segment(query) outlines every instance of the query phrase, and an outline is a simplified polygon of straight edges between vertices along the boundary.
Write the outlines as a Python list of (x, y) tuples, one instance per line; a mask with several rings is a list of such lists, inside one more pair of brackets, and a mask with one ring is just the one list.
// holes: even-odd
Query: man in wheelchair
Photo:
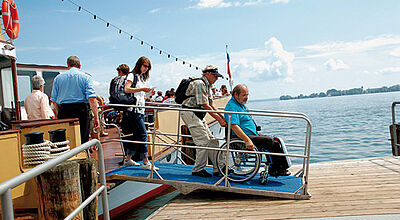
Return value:
[[(264, 135), (258, 133), (257, 125), (250, 115), (232, 114), (231, 121), (232, 137), (237, 137), (244, 141), (247, 149), (253, 150), (255, 145), (259, 151), (267, 151), (273, 153), (282, 153), (284, 152), (277, 138), (272, 138), (268, 136)], [(248, 99), (249, 92), (247, 86), (243, 84), (239, 84), (233, 89), (232, 93), (232, 97), (225, 107), (225, 111), (240, 112), (248, 112), (247, 108), (245, 105)], [(270, 165), (268, 170), (268, 174), (272, 176), (287, 176), (291, 173), (287, 170), (289, 167), (288, 160), (283, 156), (275, 156), (271, 155), (268, 159), (271, 158)], [(227, 123), (229, 119), (228, 114), (225, 114), (225, 119)]]

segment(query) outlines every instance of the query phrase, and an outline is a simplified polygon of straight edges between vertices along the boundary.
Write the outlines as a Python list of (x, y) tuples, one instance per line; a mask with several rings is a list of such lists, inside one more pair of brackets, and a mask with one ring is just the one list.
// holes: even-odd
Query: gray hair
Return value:
[(69, 58), (68, 56), (67, 63), (68, 67), (73, 67), (80, 68), (80, 59), (76, 56), (70, 56)]
[(232, 96), (234, 96), (236, 94), (240, 95), (241, 91), (242, 93), (242, 88), (246, 88), (248, 87), (244, 84), (239, 84), (235, 86), (232, 92)]
[(35, 75), (34, 77), (33, 75), (31, 82), (32, 80), (32, 86), (34, 90), (39, 90), (41, 86), (45, 84), (45, 82), (43, 78), (41, 78), (43, 77), (39, 75)]

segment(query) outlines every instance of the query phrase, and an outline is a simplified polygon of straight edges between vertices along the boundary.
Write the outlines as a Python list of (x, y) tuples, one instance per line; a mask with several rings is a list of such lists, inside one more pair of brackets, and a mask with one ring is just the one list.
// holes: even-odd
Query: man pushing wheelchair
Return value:
[[(280, 143), (279, 139), (270, 137), (266, 135), (258, 134), (257, 126), (251, 115), (239, 114), (232, 114), (231, 121), (232, 137), (237, 137), (244, 141), (247, 149), (252, 151), (256, 146), (259, 151), (264, 151), (272, 153), (284, 153), (284, 149)], [(243, 84), (239, 84), (233, 89), (232, 93), (232, 97), (225, 107), (225, 111), (238, 112), (248, 112), (246, 105), (245, 105), (248, 99), (249, 92), (247, 86)], [(272, 176), (287, 176), (291, 174), (288, 170), (290, 162), (286, 156), (282, 156), (271, 155), (267, 157), (269, 164), (268, 174)], [(225, 121), (228, 123), (229, 118), (227, 113), (225, 116)]]

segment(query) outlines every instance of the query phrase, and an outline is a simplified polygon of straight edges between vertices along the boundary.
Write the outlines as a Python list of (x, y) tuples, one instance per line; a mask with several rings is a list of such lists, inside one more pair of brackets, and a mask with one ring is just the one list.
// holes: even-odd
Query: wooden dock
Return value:
[(400, 215), (400, 157), (384, 157), (334, 162), (310, 164), (309, 191), (312, 196), (310, 200), (292, 200), (268, 198), (248, 195), (216, 192), (208, 191), (179, 196), (153, 215), (152, 219), (271, 219), (290, 219), (349, 216), (376, 215)]

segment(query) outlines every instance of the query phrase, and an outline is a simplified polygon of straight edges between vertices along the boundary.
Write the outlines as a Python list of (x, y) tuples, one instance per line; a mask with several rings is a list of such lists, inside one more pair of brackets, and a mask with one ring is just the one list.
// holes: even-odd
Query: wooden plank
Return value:
[(280, 219), (329, 217), (386, 214), (400, 214), (399, 206), (400, 202), (400, 161), (398, 157), (387, 157), (383, 158), (373, 158), (349, 161), (315, 164), (311, 164), (309, 181), (310, 185), (309, 190), (312, 195), (311, 200), (289, 200), (265, 198), (254, 196), (224, 194), (205, 192), (178, 197), (156, 214), (152, 219), (170, 219), (178, 216), (182, 219), (231, 219), (235, 218), (256, 219)]

